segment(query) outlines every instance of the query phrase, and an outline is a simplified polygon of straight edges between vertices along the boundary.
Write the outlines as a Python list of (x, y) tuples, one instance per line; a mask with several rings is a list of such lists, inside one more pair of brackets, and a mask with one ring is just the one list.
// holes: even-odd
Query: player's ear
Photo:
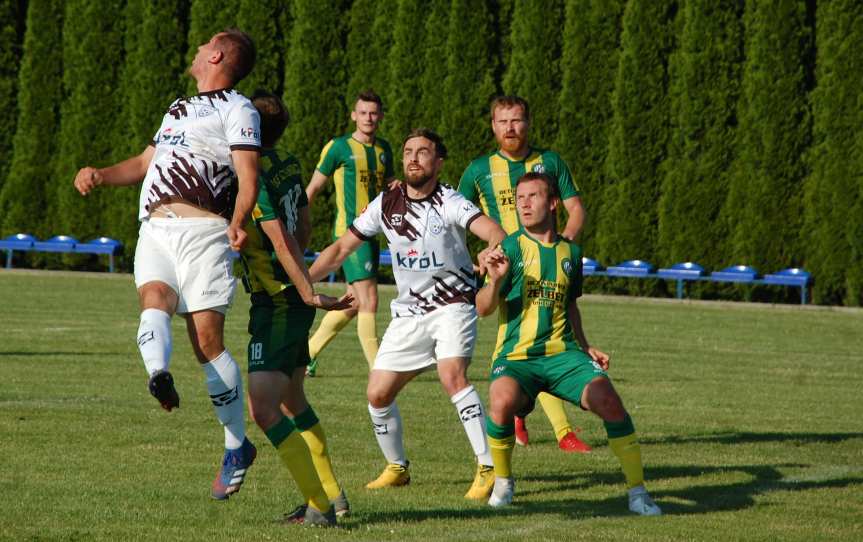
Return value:
[(214, 48), (209, 58), (209, 62), (212, 64), (217, 64), (221, 62), (224, 58), (224, 54), (220, 49)]
[(357, 120), (356, 110), (355, 109), (351, 111), (351, 120), (354, 122), (358, 121)]

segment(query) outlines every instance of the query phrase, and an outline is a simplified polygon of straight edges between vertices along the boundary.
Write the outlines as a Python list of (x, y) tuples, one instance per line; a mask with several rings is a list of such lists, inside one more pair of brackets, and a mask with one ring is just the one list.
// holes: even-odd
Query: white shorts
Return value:
[(418, 370), (428, 368), (436, 364), (437, 360), (457, 357), (470, 359), (473, 353), (477, 332), (477, 315), (475, 306), (463, 303), (458, 303), (445, 306), (424, 315), (393, 318), (382, 339), (374, 365), (374, 369), (402, 372)]
[(212, 309), (222, 312), (232, 303), (236, 283), (232, 273), (233, 258), (226, 232), (227, 220), (220, 218), (151, 218), (143, 221), (140, 228), (135, 255), (134, 272), (136, 288), (149, 282), (158, 281), (166, 283), (177, 293), (179, 299), (176, 313), (180, 314)]

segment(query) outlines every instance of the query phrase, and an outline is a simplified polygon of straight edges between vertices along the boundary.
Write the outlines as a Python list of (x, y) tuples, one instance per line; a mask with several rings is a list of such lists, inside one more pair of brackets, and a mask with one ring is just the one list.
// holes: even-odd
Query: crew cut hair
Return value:
[(550, 198), (560, 198), (559, 190), (557, 184), (551, 176), (545, 173), (537, 172), (527, 172), (518, 179), (516, 183), (516, 189), (521, 183), (532, 181), (541, 181), (546, 185), (547, 193)]
[(369, 89), (364, 90), (357, 95), (357, 101), (373, 102), (377, 104), (381, 112), (384, 107), (382, 99), (373, 89), (369, 88)]
[(256, 61), (256, 49), (252, 38), (246, 33), (236, 28), (228, 28), (218, 34), (216, 43), (222, 52), (224, 56), (225, 67), (234, 85), (235, 85), (245, 78), (252, 70)]

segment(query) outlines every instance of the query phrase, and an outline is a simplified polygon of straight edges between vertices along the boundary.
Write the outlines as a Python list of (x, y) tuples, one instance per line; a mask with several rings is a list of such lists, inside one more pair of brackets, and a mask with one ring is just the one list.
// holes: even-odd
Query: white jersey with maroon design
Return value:
[(482, 215), (480, 209), (451, 187), (441, 184), (426, 198), (415, 200), (408, 197), (403, 184), (399, 183), (397, 187), (379, 194), (349, 228), (360, 238), (366, 240), (381, 232), (387, 237), (398, 294), (391, 304), (392, 317), (425, 314), (445, 305), (456, 303), (474, 303), (477, 286), (472, 263), (465, 239), (465, 233), (472, 221)]
[(260, 117), (250, 100), (232, 89), (223, 89), (177, 99), (171, 104), (151, 144), (155, 147), (155, 153), (145, 176), (140, 196), (139, 219), (146, 218), (154, 204), (170, 199), (181, 199), (227, 218), (232, 214), (236, 191), (236, 176), (230, 152), (237, 149), (260, 150)]

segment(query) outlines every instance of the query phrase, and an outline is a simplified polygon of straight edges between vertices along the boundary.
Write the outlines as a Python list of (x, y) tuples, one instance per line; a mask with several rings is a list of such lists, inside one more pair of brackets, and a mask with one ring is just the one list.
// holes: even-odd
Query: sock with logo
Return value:
[(487, 441), (485, 427), (485, 414), (480, 397), (473, 386), (469, 385), (452, 396), (451, 401), (455, 407), (478, 461), (482, 465), (493, 465), (492, 458)]
[(240, 448), (245, 437), (244, 398), (241, 373), (239, 367), (226, 349), (216, 358), (201, 365), (206, 375), (206, 386), (218, 418), (224, 427), (225, 435), (225, 448), (230, 450)]
[(402, 422), (399, 410), (395, 401), (389, 405), (378, 409), (369, 403), (368, 407), (377, 441), (388, 463), (407, 466), (407, 461), (403, 443)]
[(155, 372), (167, 370), (169, 366), (172, 346), (171, 316), (162, 310), (150, 308), (141, 311), (137, 340), (138, 347), (148, 375), (152, 376)]

